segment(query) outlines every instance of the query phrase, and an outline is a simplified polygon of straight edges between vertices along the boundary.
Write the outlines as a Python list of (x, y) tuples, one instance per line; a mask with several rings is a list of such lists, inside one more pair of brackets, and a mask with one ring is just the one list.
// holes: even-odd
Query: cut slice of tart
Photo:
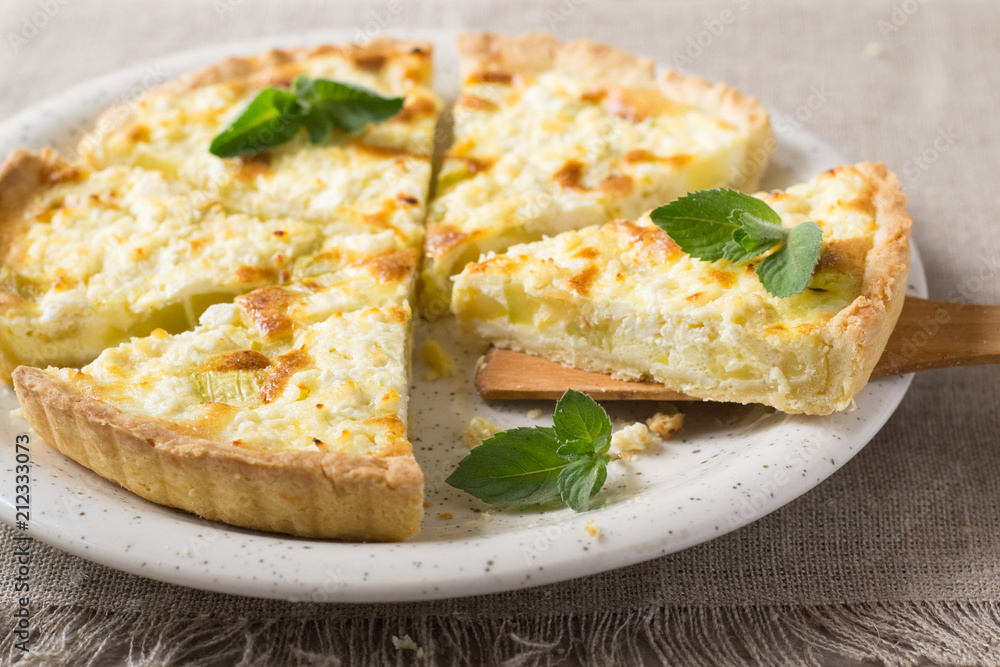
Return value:
[(779, 213), (785, 226), (815, 220), (823, 231), (823, 250), (808, 288), (788, 298), (772, 297), (761, 285), (751, 265), (734, 265), (725, 260), (706, 262), (691, 258), (645, 216), (637, 222), (617, 221), (518, 246), (466, 268), (456, 279), (452, 308), (464, 328), (500, 346), (525, 351), (578, 368), (610, 374), (619, 379), (651, 379), (694, 397), (712, 400), (766, 404), (791, 413), (826, 414), (846, 408), (867, 381), (896, 322), (904, 297), (909, 259), (910, 220), (896, 176), (879, 163), (862, 163), (829, 170), (809, 182), (781, 191), (756, 194)]
[(482, 254), (564, 231), (621, 218), (633, 219), (652, 207), (693, 190), (725, 185), (750, 191), (756, 188), (774, 144), (767, 113), (756, 101), (726, 86), (667, 72), (657, 81), (652, 62), (585, 39), (564, 44), (545, 34), (515, 36), (475, 33), (458, 36), (463, 84), (454, 111), (454, 142), (445, 155), (429, 214), (422, 285), (422, 306), (432, 318), (446, 311), (451, 289), (450, 277)]
[(38, 154), (16, 150), (0, 170), (0, 373), (5, 379), (17, 365), (78, 365), (91, 361), (105, 348), (161, 328), (173, 333), (192, 327), (205, 307), (268, 284), (336, 272), (371, 254), (395, 252), (402, 245), (395, 231), (343, 221), (320, 224), (292, 218), (259, 218), (245, 214), (225, 212), (220, 205), (197, 198), (190, 185), (167, 178), (163, 172), (135, 167), (112, 167), (98, 171), (65, 163), (49, 150)]
[[(360, 225), (378, 225), (396, 230), (408, 245), (420, 244), (431, 171), (430, 163), (437, 117), (442, 105), (432, 88), (432, 46), (425, 42), (379, 38), (364, 46), (352, 44), (270, 51), (254, 57), (232, 58), (154, 89), (137, 100), (109, 110), (97, 121), (97, 129), (80, 142), (79, 152), (97, 169), (118, 164), (162, 171), (170, 178), (185, 181), (228, 210), (266, 218), (287, 216), (310, 221), (352, 221)], [(209, 145), (265, 87), (288, 88), (300, 74), (358, 85), (387, 96), (405, 96), (404, 109), (391, 119), (353, 135), (336, 137), (320, 145), (312, 145), (304, 129), (291, 141), (262, 154), (245, 158), (220, 159), (209, 152)]]
[(406, 436), (410, 307), (400, 296), (412, 281), (412, 250), (409, 271), (369, 281), (366, 290), (353, 289), (362, 279), (356, 277), (324, 284), (269, 286), (207, 309), (194, 330), (171, 336), (161, 329), (106, 351), (82, 370), (20, 367), (12, 375), (25, 417), (43, 439), (77, 462), (149, 500), (238, 526), (303, 536), (360, 540), (401, 540), (417, 532), (423, 511), (423, 477)]

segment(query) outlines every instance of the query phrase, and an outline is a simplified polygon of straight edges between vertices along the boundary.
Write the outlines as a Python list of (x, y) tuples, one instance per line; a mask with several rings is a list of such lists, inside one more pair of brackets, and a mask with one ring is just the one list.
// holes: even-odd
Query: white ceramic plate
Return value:
[[(317, 601), (401, 601), (490, 593), (570, 579), (650, 559), (709, 540), (763, 516), (803, 494), (842, 466), (873, 437), (901, 401), (911, 381), (910, 375), (871, 383), (857, 398), (857, 410), (822, 418), (784, 415), (759, 406), (689, 404), (687, 422), (680, 436), (626, 463), (613, 464), (597, 508), (579, 515), (567, 509), (542, 512), (509, 510), (486, 513), (486, 506), (443, 483), (467, 450), (460, 431), (477, 414), (505, 427), (550, 423), (552, 402), (483, 402), (472, 389), (473, 363), (484, 350), (458, 338), (447, 321), (418, 325), (416, 350), (430, 334), (455, 351), (461, 372), (458, 378), (421, 383), (425, 365), (415, 354), (411, 433), (416, 455), (426, 474), (428, 507), (421, 534), (404, 544), (353, 544), (291, 538), (230, 527), (147, 502), (69, 460), (31, 434), (31, 534), (63, 550), (124, 571), (195, 588), (254, 596)], [(177, 74), (234, 54), (250, 54), (272, 47), (348, 41), (357, 35), (338, 31), (292, 35), (208, 48), (137, 66), (88, 82), (23, 112), (0, 125), (0, 152), (20, 146), (71, 148), (101, 110), (117, 102), (127, 102), (147, 88)], [(769, 169), (765, 187), (784, 187), (846, 161), (841, 155), (790, 119), (778, 125), (780, 146)], [(15, 436), (28, 431), (26, 422), (9, 414), (17, 405), (12, 391), (0, 385), (0, 468), (5, 471), (0, 492), (0, 516), (14, 525)], [(439, 90), (453, 99), (458, 75), (453, 32), (396, 33), (435, 41)], [(614, 419), (644, 419), (656, 411), (653, 403), (606, 404)], [(915, 254), (910, 273), (910, 293), (926, 297), (923, 267)], [(543, 416), (533, 420), (525, 415), (531, 408), (541, 408)], [(591, 520), (601, 536), (593, 539), (585, 529)]]

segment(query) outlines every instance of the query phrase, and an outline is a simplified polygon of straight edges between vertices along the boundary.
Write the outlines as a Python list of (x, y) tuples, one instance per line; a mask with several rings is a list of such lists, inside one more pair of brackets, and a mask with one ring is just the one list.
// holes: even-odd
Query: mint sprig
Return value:
[(591, 497), (597, 493), (606, 481), (612, 426), (607, 413), (586, 394), (568, 389), (556, 404), (553, 427), (515, 428), (495, 434), (470, 452), (447, 479), (447, 483), (488, 503), (513, 503), (534, 504), (560, 499), (576, 512), (588, 510)]
[(224, 158), (255, 154), (274, 148), (293, 139), (301, 128), (305, 127), (313, 144), (325, 142), (334, 131), (346, 134), (359, 132), (370, 124), (377, 124), (389, 119), (402, 109), (405, 97), (384, 97), (366, 88), (336, 81), (299, 76), (295, 81), (291, 91), (270, 87), (261, 91), (236, 120), (213, 140), (209, 149), (212, 154)]
[(651, 214), (651, 219), (673, 239), (683, 251), (695, 258), (707, 261), (727, 260), (735, 264), (745, 264), (762, 257), (754, 268), (759, 281), (771, 295), (783, 298), (802, 292), (810, 281), (822, 248), (822, 229), (813, 221), (804, 222), (792, 228), (783, 227), (779, 214), (761, 199), (728, 189), (711, 189), (694, 192), (656, 209)]

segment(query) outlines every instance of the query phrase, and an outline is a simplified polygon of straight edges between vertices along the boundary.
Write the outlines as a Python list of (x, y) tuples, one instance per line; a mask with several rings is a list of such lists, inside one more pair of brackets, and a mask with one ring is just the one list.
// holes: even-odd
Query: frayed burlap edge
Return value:
[[(1000, 602), (946, 602), (890, 603), (885, 602), (800, 607), (754, 606), (731, 608), (659, 608), (651, 610), (580, 615), (481, 619), (445, 616), (300, 620), (229, 618), (203, 615), (176, 619), (144, 611), (100, 615), (86, 609), (44, 608), (33, 611), (31, 652), (15, 650), (13, 636), (5, 637), (6, 661), (21, 666), (126, 664), (132, 667), (235, 665), (461, 665), (554, 665), (571, 658), (586, 665), (643, 664), (643, 656), (655, 656), (662, 664), (691, 666), (742, 665), (817, 665), (830, 656), (895, 665), (914, 665), (928, 660), (949, 665), (1000, 664)], [(391, 640), (409, 635), (420, 651), (408, 644)]]

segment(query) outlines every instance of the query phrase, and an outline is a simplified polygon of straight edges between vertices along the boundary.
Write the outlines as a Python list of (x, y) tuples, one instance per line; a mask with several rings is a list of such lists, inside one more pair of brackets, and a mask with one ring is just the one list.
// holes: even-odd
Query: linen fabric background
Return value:
[[(12, 530), (2, 528), (1, 660), (26, 664), (473, 664), (506, 661), (513, 664), (657, 662), (672, 664), (847, 664), (869, 659), (894, 664), (1000, 664), (1000, 369), (981, 367), (921, 372), (894, 417), (859, 455), (819, 487), (762, 520), (696, 548), (631, 567), (561, 584), (477, 598), (388, 605), (295, 604), (204, 593), (124, 574), (36, 544), (33, 567), (33, 653), (13, 650)], [(36, 102), (102, 73), (203, 45), (293, 31), (336, 28), (392, 33), (409, 28), (480, 28), (506, 32), (550, 31), (563, 38), (594, 38), (748, 92), (841, 150), (851, 161), (882, 160), (901, 176), (933, 299), (1000, 304), (1000, 40), (1000, 6), (996, 2), (725, 0), (700, 1), (586, 0), (292, 2), (270, 3), (236, 0), (153, 2), (62, 0), (22, 0), (0, 3), (0, 121)], [(397, 650), (390, 637), (409, 634), (424, 651)], [(4, 471), (4, 484), (13, 485), (13, 471)]]

